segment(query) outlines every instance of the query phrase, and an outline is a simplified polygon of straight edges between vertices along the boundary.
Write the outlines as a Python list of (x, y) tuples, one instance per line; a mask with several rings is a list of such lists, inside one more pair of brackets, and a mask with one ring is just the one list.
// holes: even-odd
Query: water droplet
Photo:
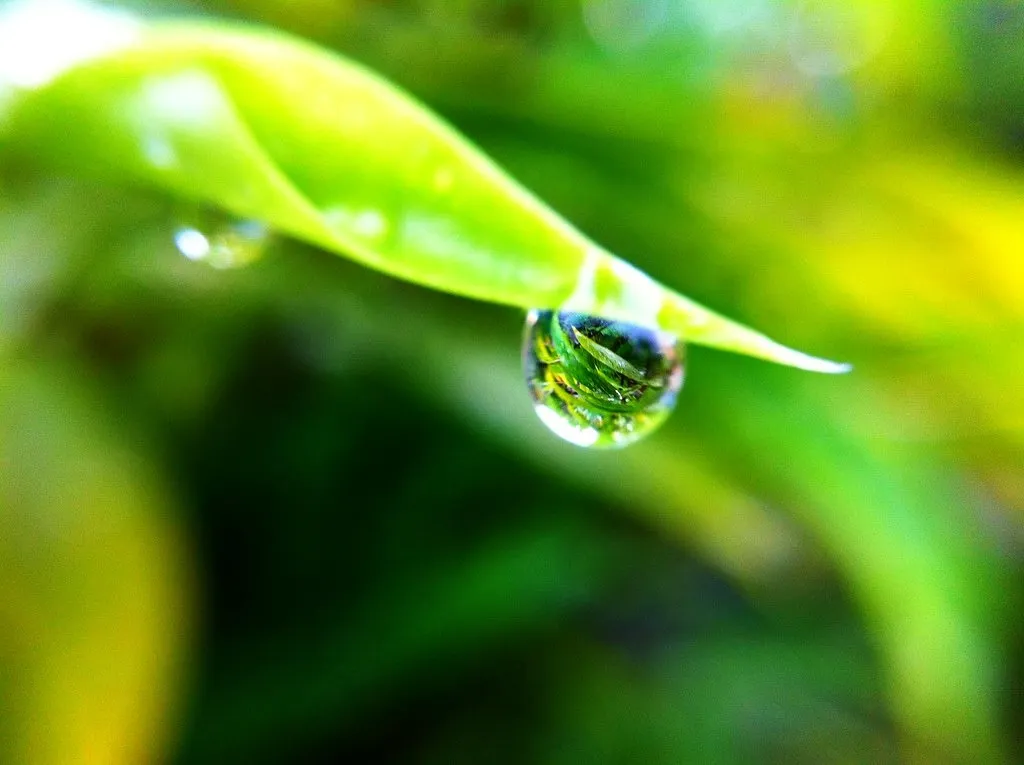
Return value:
[(683, 345), (669, 334), (622, 322), (608, 320), (577, 312), (534, 310), (527, 315), (523, 352), (525, 377), (537, 414), (544, 424), (558, 436), (578, 446), (610, 448), (626, 446), (648, 435), (664, 421), (672, 410), (683, 381)]
[(352, 223), (353, 231), (361, 237), (367, 239), (377, 239), (384, 235), (387, 231), (388, 227), (387, 219), (379, 212), (375, 210), (365, 210), (354, 216)]
[(178, 162), (177, 153), (172, 143), (164, 137), (149, 134), (142, 139), (142, 151), (145, 158), (153, 167), (164, 170), (174, 169)]
[(215, 212), (189, 213), (186, 222), (180, 222), (174, 230), (174, 242), (179, 252), (189, 260), (206, 263), (217, 269), (239, 268), (250, 264), (260, 258), (265, 251), (270, 235), (267, 226), (259, 221), (234, 219)]
[(378, 244), (391, 233), (391, 222), (383, 211), (371, 208), (352, 208), (341, 206), (336, 206), (323, 210), (324, 219), (330, 227), (347, 236), (355, 236), (369, 243)]

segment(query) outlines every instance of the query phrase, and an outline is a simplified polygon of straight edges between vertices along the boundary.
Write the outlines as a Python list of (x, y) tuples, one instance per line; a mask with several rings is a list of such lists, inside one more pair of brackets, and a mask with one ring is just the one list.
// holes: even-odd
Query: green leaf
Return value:
[(445, 123), (373, 73), (330, 52), (281, 34), (217, 23), (137, 23), (118, 17), (116, 30), (93, 38), (111, 40), (106, 52), (89, 51), (65, 66), (49, 62), (56, 75), (22, 88), (8, 88), (6, 115), (0, 81), (0, 135), (19, 154), (112, 178), (146, 183), (223, 209), (235, 215), (265, 221), (277, 229), (401, 279), (472, 298), (521, 307), (574, 310), (665, 330), (686, 340), (815, 371), (837, 373), (850, 368), (789, 349), (674, 292), (596, 245), (529, 193)]

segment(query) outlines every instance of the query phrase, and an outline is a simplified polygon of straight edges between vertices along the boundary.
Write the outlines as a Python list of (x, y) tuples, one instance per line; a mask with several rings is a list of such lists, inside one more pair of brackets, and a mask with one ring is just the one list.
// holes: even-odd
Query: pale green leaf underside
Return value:
[(42, 84), (9, 91), (5, 108), (0, 98), (0, 139), (15, 151), (89, 172), (141, 182), (220, 207), (240, 217), (259, 219), (284, 232), (401, 279), (472, 298), (527, 308), (569, 309), (659, 328), (686, 340), (814, 371), (837, 373), (849, 367), (791, 350), (666, 288), (594, 244), (510, 178), (446, 124), (373, 73), (330, 52), (280, 34), (221, 24), (164, 22), (140, 27), (110, 50), (74, 65)]

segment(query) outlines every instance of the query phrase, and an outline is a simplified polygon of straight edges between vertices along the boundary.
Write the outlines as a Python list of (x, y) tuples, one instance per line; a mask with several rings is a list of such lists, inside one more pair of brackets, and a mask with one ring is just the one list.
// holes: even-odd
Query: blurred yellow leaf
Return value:
[(82, 390), (73, 370), (46, 366), (23, 366), (8, 357), (0, 372), (0, 676), (4, 700), (0, 726), (0, 761), (28, 765), (132, 765), (163, 760), (191, 622), (185, 552), (166, 497), (145, 459), (124, 440), (117, 440), (104, 412)]

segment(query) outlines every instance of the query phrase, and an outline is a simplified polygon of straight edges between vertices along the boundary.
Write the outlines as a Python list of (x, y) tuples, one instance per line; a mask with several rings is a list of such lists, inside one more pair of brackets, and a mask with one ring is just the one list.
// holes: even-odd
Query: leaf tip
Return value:
[(853, 370), (853, 364), (838, 362), (815, 357), (795, 351), (791, 351), (782, 362), (807, 371), (834, 375), (847, 374)]

